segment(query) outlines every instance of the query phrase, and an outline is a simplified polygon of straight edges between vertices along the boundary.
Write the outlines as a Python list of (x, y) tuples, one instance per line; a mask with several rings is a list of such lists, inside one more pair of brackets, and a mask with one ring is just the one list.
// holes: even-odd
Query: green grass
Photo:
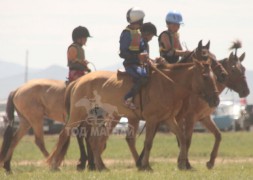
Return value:
[[(21, 141), (15, 150), (12, 160), (12, 166), (13, 174), (7, 176), (2, 168), (0, 171), (0, 179), (87, 179), (174, 179), (230, 179), (253, 179), (253, 143), (252, 132), (231, 132), (227, 133), (222, 133), (222, 140), (217, 161), (213, 170), (209, 170), (205, 167), (205, 163), (209, 160), (209, 156), (214, 142), (214, 137), (209, 133), (194, 133), (191, 148), (189, 154), (189, 158), (195, 170), (187, 171), (181, 171), (177, 169), (176, 159), (178, 154), (178, 149), (176, 140), (174, 135), (170, 134), (162, 134), (160, 133), (156, 135), (151, 153), (150, 163), (154, 171), (152, 172), (140, 172), (136, 169), (125, 139), (124, 135), (114, 135), (109, 138), (105, 152), (103, 154), (103, 158), (106, 165), (111, 171), (105, 172), (91, 172), (87, 170), (83, 172), (77, 172), (75, 168), (79, 155), (79, 150), (75, 138), (71, 137), (71, 143), (60, 172), (51, 172), (44, 162), (44, 158), (42, 154), (34, 143), (34, 136), (25, 136)], [(47, 149), (51, 152), (58, 138), (57, 134), (56, 136), (46, 136), (45, 138)], [(144, 135), (140, 135), (137, 139), (137, 145), (138, 151), (142, 151)], [(0, 137), (0, 142), (3, 140)]]

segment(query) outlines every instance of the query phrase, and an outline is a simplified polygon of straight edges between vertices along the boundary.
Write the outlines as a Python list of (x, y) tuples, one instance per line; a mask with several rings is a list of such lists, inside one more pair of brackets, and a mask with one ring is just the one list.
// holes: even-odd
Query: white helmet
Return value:
[(129, 9), (127, 13), (127, 21), (130, 23), (139, 22), (137, 21), (144, 20), (142, 19), (146, 16), (145, 15), (144, 11), (137, 7), (132, 7), (134, 8)]

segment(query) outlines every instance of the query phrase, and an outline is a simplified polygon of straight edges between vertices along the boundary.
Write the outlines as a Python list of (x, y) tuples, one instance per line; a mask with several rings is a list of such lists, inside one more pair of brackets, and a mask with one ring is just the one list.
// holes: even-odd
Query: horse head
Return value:
[(213, 72), (211, 68), (211, 61), (209, 58), (207, 61), (201, 62), (193, 58), (193, 61), (196, 69), (194, 72), (196, 77), (192, 78), (196, 81), (192, 83), (193, 87), (193, 90), (198, 93), (199, 96), (208, 103), (210, 107), (214, 107), (218, 106), (219, 102), (220, 102), (218, 92), (215, 81), (215, 76), (214, 78)]
[(199, 61), (207, 61), (210, 57), (211, 61), (211, 67), (216, 77), (217, 81), (221, 83), (225, 83), (227, 79), (228, 74), (224, 68), (222, 66), (217, 60), (215, 55), (209, 51), (210, 47), (210, 41), (205, 45), (203, 47), (202, 40), (200, 40), (196, 49), (191, 53), (189, 57), (187, 57), (183, 58), (180, 62), (191, 62), (193, 58), (197, 59)]
[(226, 86), (231, 89), (238, 93), (240, 97), (244, 97), (248, 96), (250, 92), (246, 79), (245, 72), (245, 68), (242, 64), (241, 62), (243, 61), (245, 57), (245, 53), (243, 53), (239, 58), (236, 53), (234, 55), (231, 51), (229, 58), (226, 58), (220, 61), (222, 65), (226, 70), (228, 73), (228, 79), (226, 83)]
[(208, 59), (210, 54), (209, 51), (210, 45), (210, 41), (208, 41), (208, 42), (204, 47), (202, 44), (202, 40), (200, 40), (198, 44), (198, 47), (196, 49), (194, 54), (196, 59), (200, 60), (203, 61), (201, 60), (206, 60)]

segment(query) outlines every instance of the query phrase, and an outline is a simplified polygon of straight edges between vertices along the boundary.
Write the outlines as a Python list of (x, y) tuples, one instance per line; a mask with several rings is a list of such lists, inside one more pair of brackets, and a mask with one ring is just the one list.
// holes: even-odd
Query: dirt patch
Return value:
[[(237, 163), (249, 163), (247, 162), (253, 163), (253, 158), (216, 158), (215, 164)], [(30, 165), (37, 166), (48, 166), (45, 160), (33, 161), (29, 161), (23, 160), (25, 161), (21, 161), (17, 162), (13, 161), (12, 164), (18, 166), (26, 166)], [(123, 159), (124, 160), (112, 159), (104, 159), (104, 163), (108, 166), (111, 166), (117, 164), (124, 164), (136, 166), (133, 160)], [(159, 163), (160, 162), (177, 163), (177, 159), (173, 158), (150, 158), (150, 162), (155, 162)], [(191, 164), (205, 164), (208, 160), (209, 159), (190, 159)], [(64, 160), (62, 164), (65, 165), (69, 165), (76, 166), (78, 162), (75, 160)]]

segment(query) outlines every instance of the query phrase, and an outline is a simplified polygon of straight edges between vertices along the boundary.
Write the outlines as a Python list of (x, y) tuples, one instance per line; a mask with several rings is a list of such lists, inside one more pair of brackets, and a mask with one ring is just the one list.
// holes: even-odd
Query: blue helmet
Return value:
[(177, 11), (169, 11), (169, 12), (166, 16), (166, 21), (167, 25), (168, 23), (183, 24), (183, 19), (181, 13)]

